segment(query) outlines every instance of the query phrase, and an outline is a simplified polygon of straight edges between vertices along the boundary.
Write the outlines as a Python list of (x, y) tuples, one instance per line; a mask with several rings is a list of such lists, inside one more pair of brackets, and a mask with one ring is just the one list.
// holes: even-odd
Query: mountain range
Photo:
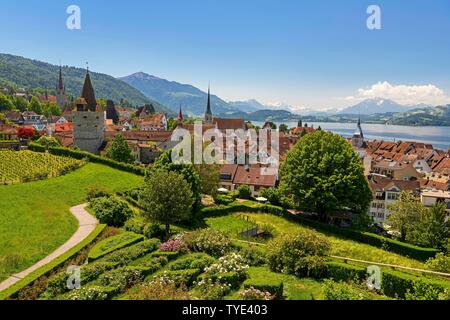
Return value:
[(381, 114), (391, 112), (397, 113), (398, 112), (404, 112), (415, 109), (422, 108), (426, 108), (431, 106), (422, 104), (418, 105), (402, 105), (394, 101), (388, 99), (380, 98), (373, 98), (371, 99), (367, 99), (353, 106), (345, 108), (337, 113), (340, 114), (359, 114), (364, 115)]
[[(7, 54), (0, 54), (0, 85), (5, 85), (19, 88), (36, 89), (49, 89), (49, 93), (54, 93), (59, 71), (59, 66), (54, 65), (47, 63)], [(126, 100), (134, 106), (139, 106), (145, 104), (152, 104), (157, 111), (166, 112), (172, 112), (162, 104), (147, 97), (139, 91), (126, 83), (111, 76), (102, 73), (90, 72), (97, 98), (111, 99), (117, 103), (123, 99)], [(86, 73), (86, 69), (64, 66), (62, 69), (66, 94), (76, 97), (80, 95)]]

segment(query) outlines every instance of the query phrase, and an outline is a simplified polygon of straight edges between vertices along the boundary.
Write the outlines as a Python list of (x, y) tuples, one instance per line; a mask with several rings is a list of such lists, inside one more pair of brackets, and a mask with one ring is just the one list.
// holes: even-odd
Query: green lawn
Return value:
[[(318, 232), (323, 234), (332, 242), (332, 255), (340, 256), (363, 260), (375, 262), (387, 263), (409, 267), (420, 268), (425, 269), (424, 263), (372, 246), (354, 241), (350, 240), (344, 239), (317, 231)], [(300, 224), (292, 222), (280, 217), (268, 214), (250, 214), (251, 218), (257, 223), (261, 225), (271, 225), (275, 231), (275, 236), (285, 233), (297, 233), (308, 228)], [(212, 226), (216, 225), (214, 219), (222, 219), (222, 217), (209, 219), (208, 224)], [(226, 224), (220, 229), (222, 230), (226, 229)]]
[(142, 182), (143, 178), (132, 174), (116, 170), (106, 166), (91, 163), (65, 176), (30, 183), (4, 186), (0, 186), (0, 281), (15, 273), (20, 272), (38, 261), (53, 251), (71, 237), (78, 227), (77, 220), (69, 213), (69, 208), (85, 202), (86, 188), (93, 186), (98, 186), (111, 191), (125, 190), (136, 186)]
[[(229, 233), (233, 236), (237, 236), (239, 233), (244, 231), (245, 229), (253, 227), (255, 225), (251, 222), (247, 221), (235, 214), (230, 215), (212, 218), (206, 218), (205, 221), (207, 225), (213, 228), (221, 231), (225, 233)], [(241, 217), (247, 216), (245, 217), (251, 216), (242, 214)]]

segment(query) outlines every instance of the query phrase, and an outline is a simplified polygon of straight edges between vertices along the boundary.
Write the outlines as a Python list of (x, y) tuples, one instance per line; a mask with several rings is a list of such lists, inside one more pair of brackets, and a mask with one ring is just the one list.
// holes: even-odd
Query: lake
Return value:
[[(400, 141), (412, 141), (432, 144), (436, 149), (448, 150), (450, 147), (450, 127), (438, 126), (432, 126), (420, 127), (376, 124), (366, 124), (362, 123), (362, 128), (365, 138), (371, 140)], [(322, 129), (330, 131), (340, 135), (346, 138), (352, 137), (356, 130), (357, 124), (355, 123), (329, 123), (325, 122), (321, 123), (312, 122), (307, 125), (314, 125), (314, 128), (321, 126)], [(295, 127), (297, 126), (297, 122), (285, 122), (289, 128)], [(253, 122), (256, 126), (261, 126), (265, 123), (259, 122)], [(274, 122), (278, 127), (281, 123)]]

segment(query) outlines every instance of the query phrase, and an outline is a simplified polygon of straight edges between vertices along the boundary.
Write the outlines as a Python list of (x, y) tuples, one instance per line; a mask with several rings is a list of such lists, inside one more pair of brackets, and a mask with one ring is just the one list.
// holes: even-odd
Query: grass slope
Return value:
[(77, 220), (69, 213), (69, 208), (84, 202), (87, 188), (93, 186), (99, 186), (111, 191), (118, 191), (133, 187), (142, 182), (143, 178), (132, 174), (116, 170), (102, 165), (90, 163), (74, 172), (64, 176), (37, 182), (6, 186), (0, 186), (0, 258), (0, 282), (12, 274), (19, 272), (32, 265), (53, 251), (69, 239), (78, 227)]
[[(376, 262), (386, 263), (409, 267), (425, 269), (424, 265), (422, 262), (399, 255), (376, 247), (350, 240), (337, 237), (337, 236), (316, 231), (326, 236), (332, 242), (332, 255), (340, 256), (369, 261)], [(309, 228), (296, 223), (294, 223), (280, 217), (268, 214), (251, 214), (250, 216), (253, 221), (260, 225), (269, 225), (273, 227), (275, 232), (275, 236), (285, 233), (296, 233)], [(213, 227), (217, 224), (215, 219), (222, 219), (222, 217), (208, 219), (207, 224)], [(221, 231), (223, 231), (226, 226), (222, 225)]]

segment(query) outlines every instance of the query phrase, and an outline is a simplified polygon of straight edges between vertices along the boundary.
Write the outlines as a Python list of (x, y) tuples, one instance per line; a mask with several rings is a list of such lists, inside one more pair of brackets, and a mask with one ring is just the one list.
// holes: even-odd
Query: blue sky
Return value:
[[(340, 1), (258, 0), (191, 0), (165, 0), (91, 1), (79, 0), (15, 1), (2, 1), (0, 25), (1, 52), (15, 54), (56, 64), (83, 66), (88, 60), (92, 70), (118, 76), (123, 76), (139, 71), (206, 89), (210, 80), (213, 92), (226, 100), (243, 100), (253, 98), (266, 103), (284, 102), (298, 107), (323, 108), (346, 106), (375, 95), (398, 100), (403, 103), (428, 102), (433, 103), (450, 102), (450, 0), (394, 0), (384, 1), (344, 0)], [(71, 3), (81, 7), (81, 30), (67, 30), (66, 25), (66, 9)], [(381, 9), (382, 30), (370, 30), (366, 29), (367, 7), (376, 3)]]

